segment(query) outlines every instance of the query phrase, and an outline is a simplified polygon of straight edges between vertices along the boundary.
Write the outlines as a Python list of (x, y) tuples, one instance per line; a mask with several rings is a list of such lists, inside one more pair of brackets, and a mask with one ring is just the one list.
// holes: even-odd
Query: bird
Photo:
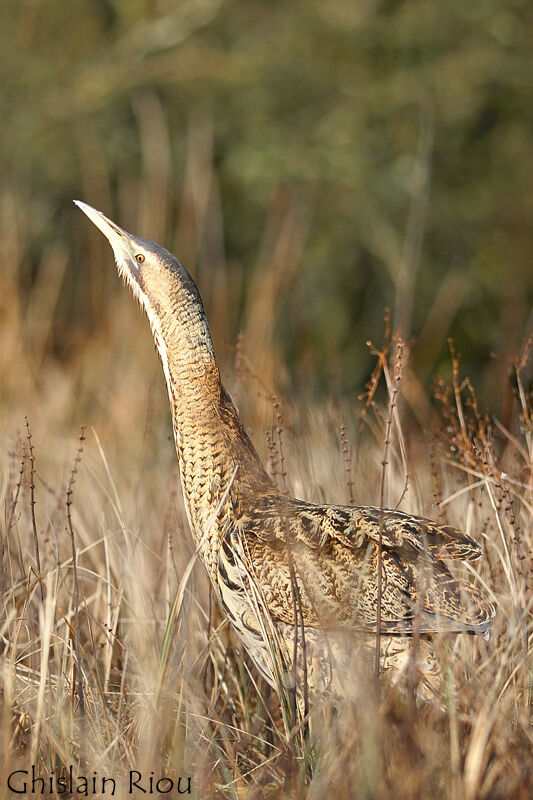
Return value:
[(98, 210), (80, 201), (74, 201), (110, 242), (119, 273), (148, 318), (165, 377), (186, 514), (199, 559), (203, 562), (220, 606), (260, 674), (277, 692), (294, 691), (299, 703), (328, 695), (341, 704), (343, 697), (362, 691), (356, 675), (367, 675), (370, 653), (377, 651), (378, 671), (391, 676), (405, 672), (417, 650), (420, 664), (419, 675), (422, 696), (431, 695), (439, 681), (439, 667), (431, 644), (436, 635), (468, 633), (488, 637), (495, 609), (474, 582), (454, 575), (449, 562), (476, 561), (483, 553), (477, 541), (457, 528), (396, 510), (364, 506), (317, 504), (291, 497), (277, 489), (262, 463), (231, 397), (222, 384), (206, 314), (197, 286), (188, 271), (171, 252), (150, 240), (128, 233)]

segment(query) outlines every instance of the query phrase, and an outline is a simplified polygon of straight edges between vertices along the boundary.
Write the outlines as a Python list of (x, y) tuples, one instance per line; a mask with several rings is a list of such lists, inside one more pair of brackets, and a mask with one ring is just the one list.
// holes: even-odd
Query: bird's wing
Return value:
[[(264, 541), (272, 541), (278, 538), (285, 541), (288, 533), (292, 540), (302, 542), (314, 549), (320, 549), (334, 540), (353, 550), (365, 549), (369, 542), (379, 543), (381, 513), (379, 508), (330, 505), (318, 505), (291, 498), (285, 498), (273, 495), (265, 495), (256, 502), (253, 518), (247, 529)], [(478, 543), (459, 529), (424, 518), (397, 511), (385, 509), (383, 513), (382, 544), (384, 548), (398, 548), (407, 547), (420, 554), (426, 554), (429, 559), (475, 560), (481, 557), (482, 551)]]
[[(378, 597), (377, 564), (381, 512), (377, 508), (318, 505), (272, 495), (256, 499), (254, 510), (243, 523), (238, 534), (245, 545), (268, 607), (274, 616), (289, 622), (294, 619), (295, 598), (294, 583), (296, 573), (300, 607), (304, 624), (317, 625), (323, 619), (350, 626), (360, 625), (369, 630), (376, 630)], [(474, 584), (451, 575), (444, 559), (473, 560), (480, 557), (481, 549), (475, 541), (457, 529), (396, 511), (387, 510), (383, 512), (381, 628), (389, 633), (423, 633), (466, 630), (481, 633), (488, 631), (495, 610)]]

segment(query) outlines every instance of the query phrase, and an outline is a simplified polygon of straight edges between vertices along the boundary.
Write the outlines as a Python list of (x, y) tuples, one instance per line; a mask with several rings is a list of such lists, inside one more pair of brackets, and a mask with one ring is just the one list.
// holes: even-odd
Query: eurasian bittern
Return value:
[(383, 669), (404, 666), (413, 635), (429, 677), (436, 671), (428, 639), (429, 634), (458, 632), (487, 633), (494, 615), (493, 607), (473, 583), (453, 577), (444, 560), (474, 560), (482, 556), (478, 543), (457, 529), (397, 511), (385, 510), (381, 518), (378, 508), (318, 505), (282, 495), (274, 486), (240, 420), (237, 409), (221, 383), (205, 311), (197, 288), (187, 269), (168, 250), (148, 240), (127, 233), (100, 212), (79, 201), (77, 205), (104, 234), (113, 248), (118, 270), (147, 315), (163, 367), (169, 397), (185, 506), (193, 538), (220, 604), (261, 674), (274, 688), (287, 683), (301, 687), (305, 675), (313, 692), (329, 691), (341, 698), (353, 679), (354, 651), (369, 652), (375, 647), (378, 613), (378, 542), (382, 533), (380, 642)]

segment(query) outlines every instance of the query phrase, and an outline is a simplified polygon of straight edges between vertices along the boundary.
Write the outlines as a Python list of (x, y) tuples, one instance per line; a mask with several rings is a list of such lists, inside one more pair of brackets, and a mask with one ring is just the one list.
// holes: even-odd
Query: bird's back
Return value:
[[(382, 600), (378, 599), (378, 551), (380, 512), (377, 508), (316, 505), (271, 492), (259, 492), (240, 507), (235, 526), (225, 536), (218, 558), (218, 586), (222, 602), (241, 638), (269, 681), (274, 682), (272, 670), (264, 667), (272, 653), (272, 638), (279, 638), (276, 647), (291, 664), (295, 652), (306, 653), (315, 684), (322, 688), (334, 661), (344, 662), (358, 640), (361, 652), (372, 649), (375, 638), (378, 602), (381, 602), (381, 630), (384, 665), (397, 669), (412, 636), (465, 632), (486, 634), (495, 611), (474, 584), (453, 575), (446, 561), (474, 560), (482, 554), (476, 542), (459, 530), (411, 515), (386, 510), (383, 514), (382, 545)], [(427, 652), (425, 661), (435, 667)], [(295, 648), (295, 635), (301, 639)]]

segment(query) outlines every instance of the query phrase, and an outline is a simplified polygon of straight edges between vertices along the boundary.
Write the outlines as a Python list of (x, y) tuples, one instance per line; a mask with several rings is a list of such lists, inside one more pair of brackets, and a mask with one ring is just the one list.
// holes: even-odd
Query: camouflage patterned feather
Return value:
[[(205, 566), (222, 607), (263, 676), (275, 687), (283, 675), (294, 674), (300, 687), (305, 675), (313, 691), (330, 691), (341, 698), (347, 688), (341, 674), (349, 676), (348, 684), (354, 687), (354, 665), (360, 655), (375, 648), (378, 600), (378, 544), (380, 533), (380, 511), (373, 507), (317, 505), (280, 495), (271, 482), (243, 426), (236, 407), (222, 385), (204, 309), (195, 282), (171, 252), (152, 242), (127, 233), (98, 211), (78, 201), (80, 207), (109, 240), (119, 271), (148, 317), (165, 376), (170, 404), (185, 506), (197, 552)], [(475, 560), (482, 554), (478, 543), (457, 529), (397, 511), (384, 511), (382, 535), (381, 657), (384, 670), (403, 670), (409, 659), (409, 643), (411, 635), (468, 631), (484, 634), (489, 628), (495, 610), (473, 582), (451, 574), (447, 561)], [(426, 640), (419, 642), (427, 685), (433, 685), (439, 668)]]

